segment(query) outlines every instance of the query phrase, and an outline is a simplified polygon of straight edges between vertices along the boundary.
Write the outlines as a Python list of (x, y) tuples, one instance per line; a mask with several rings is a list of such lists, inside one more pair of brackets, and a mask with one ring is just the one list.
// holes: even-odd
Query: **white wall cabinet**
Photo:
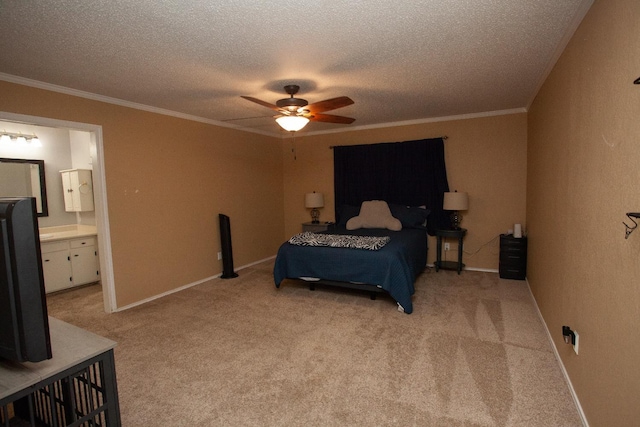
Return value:
[(45, 243), (41, 244), (45, 288), (47, 293), (85, 284), (100, 281), (99, 263), (95, 236)]
[(88, 169), (72, 169), (60, 171), (62, 179), (65, 208), (65, 212), (73, 212), (94, 211), (94, 205), (92, 179), (92, 171)]

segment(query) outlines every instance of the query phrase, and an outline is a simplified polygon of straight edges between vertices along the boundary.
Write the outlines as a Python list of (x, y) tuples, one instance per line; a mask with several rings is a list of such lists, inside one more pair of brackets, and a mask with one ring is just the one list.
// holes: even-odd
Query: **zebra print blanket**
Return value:
[(294, 236), (289, 239), (290, 244), (301, 246), (322, 246), (348, 248), (364, 249), (369, 250), (378, 250), (385, 246), (390, 240), (389, 236), (380, 237), (370, 236), (340, 235), (315, 233), (311, 232), (304, 232)]

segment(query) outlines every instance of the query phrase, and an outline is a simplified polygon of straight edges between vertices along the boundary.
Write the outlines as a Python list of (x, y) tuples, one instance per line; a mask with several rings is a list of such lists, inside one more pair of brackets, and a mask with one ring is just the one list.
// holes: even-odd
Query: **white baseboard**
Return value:
[[(487, 269), (483, 268), (467, 267), (465, 266), (463, 270), (463, 271), (467, 270), (468, 271), (474, 271), (485, 272), (496, 273), (500, 272), (496, 269)], [(435, 268), (435, 265), (433, 264), (427, 264), (427, 267), (431, 268)]]
[(261, 263), (266, 261), (271, 260), (276, 258), (276, 255), (275, 255), (268, 257), (248, 264), (247, 264), (237, 268), (237, 270), (241, 270)]
[(495, 273), (499, 273), (499, 270), (497, 269), (489, 269), (481, 268), (469, 267), (465, 267), (464, 270), (473, 271), (486, 272)]
[[(216, 275), (205, 278), (168, 291), (122, 307), (115, 308), (114, 312), (118, 312), (127, 310), (147, 303), (163, 297), (192, 287), (211, 280), (221, 277), (222, 273)], [(237, 271), (253, 266), (271, 259), (275, 259), (275, 255), (236, 268)]]
[(528, 279), (526, 281), (530, 294), (539, 317), (545, 329), (549, 341), (553, 350), (556, 359), (559, 365), (569, 389), (571, 395), (574, 401), (575, 405), (584, 427), (590, 427), (586, 417), (567, 371), (560, 356), (550, 331), (539, 308), (536, 300), (531, 290), (531, 288)]

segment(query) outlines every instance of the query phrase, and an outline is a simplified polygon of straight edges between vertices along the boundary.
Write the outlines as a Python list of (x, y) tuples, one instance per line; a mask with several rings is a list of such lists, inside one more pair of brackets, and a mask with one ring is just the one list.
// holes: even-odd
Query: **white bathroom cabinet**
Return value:
[(60, 171), (62, 179), (64, 199), (65, 209), (66, 212), (73, 212), (94, 211), (94, 204), (92, 180), (92, 171), (88, 169), (71, 169)]
[(95, 236), (75, 239), (61, 240), (53, 242), (41, 243), (41, 247), (45, 288), (47, 293), (85, 284), (100, 281), (99, 263)]

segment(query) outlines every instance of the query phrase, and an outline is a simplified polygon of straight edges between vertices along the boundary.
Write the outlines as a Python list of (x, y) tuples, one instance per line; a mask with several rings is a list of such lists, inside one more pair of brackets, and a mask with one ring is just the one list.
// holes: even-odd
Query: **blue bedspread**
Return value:
[(362, 229), (349, 231), (343, 228), (335, 228), (327, 233), (380, 236), (390, 236), (391, 241), (379, 250), (372, 250), (344, 248), (300, 246), (293, 245), (287, 242), (283, 243), (279, 249), (274, 268), (274, 280), (277, 287), (287, 278), (313, 277), (327, 280), (345, 282), (355, 282), (381, 286), (386, 291), (399, 303), (409, 315), (413, 310), (411, 297), (414, 293), (414, 280), (425, 269), (427, 257), (427, 236), (424, 230), (405, 228), (399, 231), (392, 231), (384, 229)]

